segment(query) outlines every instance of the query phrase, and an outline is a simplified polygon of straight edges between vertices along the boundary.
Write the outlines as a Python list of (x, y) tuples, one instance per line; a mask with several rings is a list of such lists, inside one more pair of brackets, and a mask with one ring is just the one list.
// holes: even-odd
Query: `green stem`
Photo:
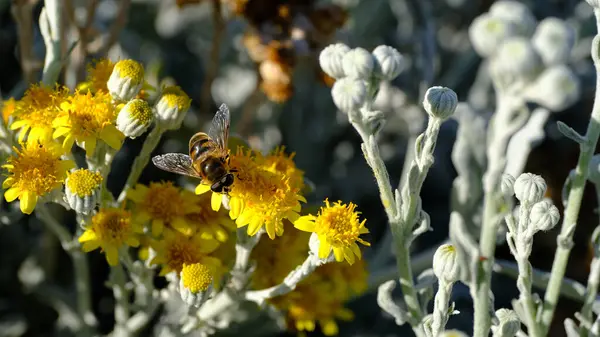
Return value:
[(137, 184), (143, 170), (150, 160), (150, 157), (152, 153), (158, 145), (164, 132), (157, 124), (148, 135), (139, 154), (135, 159), (132, 168), (125, 185), (117, 200), (118, 204), (125, 200), (126, 196), (128, 190)]
[[(581, 205), (588, 173), (588, 166), (596, 147), (600, 133), (600, 75), (600, 46), (600, 34), (594, 37), (592, 44), (591, 53), (597, 73), (595, 99), (591, 116), (585, 137), (586, 141), (580, 146), (580, 153), (571, 187), (559, 236), (559, 242), (554, 259), (552, 267), (551, 274), (544, 300), (543, 309), (541, 318), (542, 332), (547, 333), (551, 324), (557, 304), (562, 280), (565, 274), (567, 264), (572, 246), (571, 242), (574, 234), (574, 226), (576, 226)], [(600, 32), (600, 9), (595, 8), (594, 13), (596, 17), (597, 25)]]
[(84, 329), (83, 334), (87, 335), (91, 334), (91, 327), (95, 326), (97, 323), (91, 304), (91, 296), (89, 287), (90, 283), (88, 262), (84, 253), (79, 248), (77, 241), (71, 235), (64, 226), (61, 225), (48, 210), (46, 205), (40, 203), (36, 208), (36, 215), (59, 240), (63, 248), (69, 255), (73, 261), (76, 291), (77, 295), (77, 305), (79, 314), (84, 324)]

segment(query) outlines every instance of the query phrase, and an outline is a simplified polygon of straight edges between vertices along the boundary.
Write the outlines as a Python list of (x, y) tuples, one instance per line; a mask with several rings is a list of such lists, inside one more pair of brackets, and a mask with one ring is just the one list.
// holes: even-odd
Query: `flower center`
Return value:
[(70, 174), (68, 178), (67, 185), (70, 191), (80, 197), (88, 196), (92, 194), (96, 188), (98, 188), (103, 179), (100, 173), (91, 171), (84, 169), (80, 169)]
[(152, 111), (150, 107), (146, 101), (139, 99), (135, 99), (131, 101), (126, 105), (129, 114), (131, 118), (143, 124), (148, 124), (152, 119)]
[(93, 219), (94, 229), (101, 240), (103, 240), (122, 243), (130, 231), (131, 226), (130, 219), (124, 211), (118, 210), (109, 210), (98, 213)]
[(179, 272), (184, 264), (191, 264), (197, 262), (199, 253), (196, 247), (192, 241), (186, 239), (178, 241), (170, 240), (166, 249), (167, 264), (171, 269)]
[(170, 108), (176, 107), (182, 110), (186, 110), (189, 108), (191, 101), (188, 96), (179, 86), (175, 86), (164, 87), (160, 100), (164, 100)]
[(42, 195), (49, 192), (55, 188), (62, 180), (60, 169), (60, 161), (59, 157), (54, 155), (44, 147), (40, 145), (33, 145), (26, 148), (13, 163), (14, 167), (12, 171), (19, 187), (23, 190), (31, 191), (38, 195)]
[(139, 84), (143, 82), (144, 76), (144, 70), (141, 64), (133, 60), (128, 59), (126, 60), (122, 60), (116, 63), (114, 69), (118, 74), (120, 78), (126, 78), (130, 79), (135, 84)]
[(213, 277), (210, 268), (205, 265), (198, 263), (192, 264), (184, 264), (181, 273), (183, 285), (193, 293), (197, 293), (201, 291), (206, 291), (212, 283)]
[(145, 209), (150, 214), (152, 218), (162, 220), (168, 223), (174, 219), (184, 214), (183, 206), (184, 202), (181, 197), (177, 188), (169, 184), (163, 185), (155, 185), (150, 185), (150, 188), (143, 203)]
[(97, 94), (93, 96), (90, 93), (86, 94), (77, 94), (71, 97), (70, 102), (62, 108), (68, 110), (71, 123), (71, 129), (83, 136), (89, 136), (99, 134), (105, 125), (112, 123), (114, 119), (114, 109), (107, 94)]

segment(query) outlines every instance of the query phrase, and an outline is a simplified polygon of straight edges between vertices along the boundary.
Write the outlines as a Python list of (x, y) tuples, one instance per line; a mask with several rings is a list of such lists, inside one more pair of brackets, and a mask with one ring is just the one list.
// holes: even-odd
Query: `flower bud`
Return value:
[(95, 208), (100, 196), (100, 187), (103, 180), (101, 173), (91, 171), (86, 169), (80, 169), (69, 173), (65, 183), (65, 198), (70, 207), (78, 213), (83, 214), (88, 214)]
[(336, 43), (328, 46), (323, 49), (319, 56), (319, 62), (322, 69), (325, 73), (335, 79), (340, 79), (346, 76), (345, 75), (342, 62), (344, 57), (351, 49), (346, 45), (341, 43)]
[(497, 17), (492, 16), (488, 13), (484, 13), (474, 19), (468, 30), (471, 43), (475, 51), (482, 57), (490, 57), (495, 53), (502, 42), (509, 38), (517, 35), (515, 27), (512, 23)]
[(532, 43), (545, 65), (554, 65), (566, 63), (569, 59), (575, 43), (575, 32), (573, 28), (563, 20), (551, 17), (545, 19), (540, 22), (532, 38)]
[(597, 154), (592, 157), (588, 166), (588, 180), (594, 184), (600, 184), (600, 154)]
[(375, 68), (377, 76), (384, 80), (390, 81), (394, 79), (401, 73), (405, 66), (403, 57), (395, 48), (388, 46), (384, 45), (380, 45), (373, 50), (372, 54), (375, 60)]
[(439, 86), (435, 86), (428, 89), (425, 95), (423, 103), (424, 108), (429, 115), (433, 118), (438, 118), (442, 120), (445, 120), (452, 116), (458, 104), (458, 99), (456, 93), (452, 90), (448, 88)]
[(499, 48), (497, 52), (492, 59), (490, 66), (490, 71), (493, 78), (501, 87), (510, 87), (523, 88), (529, 83), (533, 81), (537, 76), (542, 66), (541, 59), (531, 44), (529, 40), (521, 37), (513, 37), (505, 41)]
[(536, 103), (552, 111), (558, 112), (566, 109), (574, 104), (579, 100), (581, 93), (581, 87), (580, 80), (577, 75), (573, 73), (571, 69), (565, 65), (557, 65), (544, 70), (531, 86), (525, 91), (525, 97), (531, 101)]
[(206, 265), (198, 263), (192, 264), (184, 264), (180, 274), (179, 287), (179, 291), (183, 301), (190, 306), (199, 307), (208, 299), (213, 286), (213, 270)]
[(142, 88), (144, 80), (144, 69), (141, 64), (133, 60), (129, 59), (118, 61), (115, 65), (107, 83), (107, 87), (110, 93), (116, 100), (127, 101), (135, 97), (139, 93)]
[(191, 100), (185, 92), (179, 86), (170, 86), (163, 89), (161, 95), (156, 104), (156, 119), (160, 126), (166, 129), (170, 129), (171, 130), (179, 128), (191, 104)]
[(334, 83), (332, 90), (332, 97), (335, 104), (339, 110), (345, 113), (348, 113), (352, 111), (356, 111), (366, 102), (366, 87), (363, 81), (350, 78), (342, 78)]
[(513, 310), (505, 309), (504, 308), (496, 311), (495, 314), (499, 322), (496, 328), (497, 333), (493, 334), (500, 336), (515, 336), (521, 328), (521, 323), (517, 315)]
[(517, 198), (521, 203), (525, 203), (534, 204), (542, 200), (546, 191), (546, 182), (541, 176), (530, 173), (522, 173), (516, 180), (514, 186), (515, 193)]
[(501, 188), (502, 194), (506, 197), (510, 197), (514, 195), (514, 189), (515, 179), (512, 175), (508, 174), (503, 174), (502, 177), (501, 184)]
[(547, 200), (543, 200), (533, 205), (530, 215), (531, 226), (533, 226), (535, 232), (540, 231), (547, 231), (551, 229), (559, 222), (560, 216), (558, 209), (553, 205), (551, 201)]
[(117, 117), (116, 123), (117, 129), (123, 133), (126, 136), (133, 139), (143, 134), (151, 124), (154, 118), (152, 109), (146, 101), (141, 99), (133, 99), (126, 104), (120, 111)]
[(534, 31), (537, 23), (535, 17), (526, 5), (518, 1), (510, 0), (501, 0), (493, 3), (488, 12), (493, 16), (507, 21), (515, 25), (518, 35), (529, 37)]
[(385, 115), (382, 111), (378, 110), (371, 110), (363, 108), (361, 109), (362, 121), (367, 126), (371, 133), (371, 134), (375, 135), (382, 129), (386, 122)]
[(342, 63), (344, 72), (347, 77), (355, 79), (364, 80), (369, 80), (373, 72), (375, 65), (374, 56), (366, 50), (362, 48), (355, 48), (346, 53), (343, 58)]
[(437, 249), (434, 255), (433, 262), (433, 269), (434, 273), (438, 279), (443, 280), (447, 282), (455, 282), (459, 280), (460, 274), (460, 268), (459, 263), (457, 260), (457, 254), (455, 249), (453, 245), (449, 244), (444, 244)]

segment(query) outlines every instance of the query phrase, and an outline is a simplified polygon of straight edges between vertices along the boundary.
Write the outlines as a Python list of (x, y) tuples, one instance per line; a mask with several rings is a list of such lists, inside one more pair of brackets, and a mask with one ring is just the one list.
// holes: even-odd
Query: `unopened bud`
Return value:
[(502, 175), (501, 186), (501, 191), (503, 195), (507, 197), (511, 197), (515, 194), (514, 189), (515, 179), (512, 175), (508, 174), (504, 174)]
[(423, 103), (424, 108), (429, 115), (434, 118), (438, 118), (442, 120), (445, 120), (452, 116), (458, 104), (458, 98), (455, 92), (447, 87), (435, 86), (428, 89), (425, 95)]
[(489, 12), (492, 16), (497, 17), (512, 23), (516, 26), (518, 35), (529, 37), (534, 32), (537, 22), (533, 14), (526, 5), (518, 1), (512, 0), (499, 0), (501, 1), (496, 1), (490, 6)]
[(350, 78), (362, 80), (366, 81), (369, 80), (373, 72), (375, 65), (374, 56), (366, 50), (362, 48), (355, 48), (346, 53), (343, 58), (343, 69), (346, 76)]
[(117, 62), (115, 65), (107, 83), (107, 87), (110, 93), (115, 99), (123, 101), (128, 101), (135, 97), (139, 93), (142, 88), (144, 80), (144, 69), (142, 65), (134, 60), (126, 59)]
[(401, 73), (405, 66), (404, 61), (402, 56), (395, 48), (388, 46), (384, 45), (380, 45), (373, 50), (372, 54), (375, 60), (376, 74), (384, 80), (390, 81), (394, 79)]
[(525, 203), (534, 204), (542, 200), (546, 191), (547, 186), (545, 180), (541, 176), (530, 173), (522, 173), (516, 180), (514, 185), (515, 193), (517, 198), (521, 203)]
[(332, 97), (334, 102), (340, 111), (347, 113), (358, 110), (365, 103), (366, 97), (366, 87), (363, 81), (346, 77), (335, 82), (332, 88)]
[(560, 216), (558, 209), (553, 205), (551, 201), (547, 200), (543, 200), (533, 205), (530, 215), (531, 226), (532, 225), (535, 232), (540, 231), (547, 231), (555, 227), (559, 220)]
[(191, 104), (191, 100), (185, 92), (179, 86), (171, 86), (163, 88), (161, 95), (156, 104), (156, 119), (160, 126), (166, 129), (177, 129), (181, 124)]
[(531, 101), (536, 103), (552, 111), (557, 112), (563, 111), (573, 105), (580, 99), (581, 93), (581, 85), (579, 77), (567, 66), (562, 64), (546, 68), (531, 85), (527, 89), (524, 96)]
[(507, 39), (517, 35), (515, 27), (511, 22), (493, 16), (488, 13), (484, 13), (474, 19), (469, 28), (469, 37), (473, 47), (478, 54), (483, 57), (489, 57), (493, 55), (501, 44)]
[(556, 18), (551, 17), (545, 19), (540, 22), (532, 38), (532, 43), (545, 65), (552, 65), (563, 64), (568, 62), (573, 47), (575, 43), (575, 30), (566, 21)]
[(152, 109), (147, 102), (141, 99), (133, 99), (126, 104), (120, 111), (117, 117), (116, 125), (118, 130), (122, 132), (126, 136), (133, 139), (143, 134), (151, 124), (154, 118)]
[(447, 282), (455, 282), (459, 279), (460, 275), (460, 268), (459, 264), (457, 260), (457, 255), (456, 250), (454, 246), (450, 244), (444, 244), (437, 249), (434, 255), (433, 262), (433, 269), (434, 273), (438, 279), (443, 280)]
[(498, 324), (496, 328), (497, 332), (493, 335), (504, 336), (515, 336), (519, 331), (521, 327), (521, 323), (517, 315), (513, 310), (505, 309), (504, 308), (496, 311), (495, 314), (498, 320)]
[(346, 54), (351, 50), (347, 45), (340, 43), (336, 43), (328, 46), (323, 49), (319, 56), (319, 63), (323, 71), (328, 75), (335, 79), (340, 79), (345, 77), (343, 66), (343, 59)]

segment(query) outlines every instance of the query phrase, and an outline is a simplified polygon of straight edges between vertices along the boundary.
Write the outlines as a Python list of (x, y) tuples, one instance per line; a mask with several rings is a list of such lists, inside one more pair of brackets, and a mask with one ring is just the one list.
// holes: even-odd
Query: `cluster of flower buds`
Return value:
[(469, 35), (474, 49), (480, 56), (490, 59), (490, 72), (498, 89), (523, 93), (525, 99), (540, 105), (552, 111), (560, 111), (569, 107), (579, 99), (581, 90), (578, 77), (567, 66), (576, 38), (575, 30), (565, 21), (557, 18), (549, 17), (538, 23), (529, 9), (523, 3), (512, 0), (502, 0), (493, 3), (488, 12), (484, 13), (475, 19), (469, 29)]
[[(251, 59), (258, 64), (258, 69), (260, 77), (260, 88), (270, 100), (277, 102), (287, 101), (293, 94), (293, 81), (292, 77), (295, 64), (303, 59), (312, 60), (316, 59), (319, 51), (332, 40), (334, 33), (346, 23), (347, 14), (343, 8), (334, 4), (319, 4), (314, 0), (222, 0), (231, 10), (235, 14), (244, 18), (250, 25), (243, 38), (243, 43), (246, 48)], [(332, 79), (322, 72), (314, 61), (309, 63), (315, 64), (315, 70), (322, 81), (329, 85), (333, 84)], [(179, 7), (200, 3), (202, 0), (176, 0)]]

